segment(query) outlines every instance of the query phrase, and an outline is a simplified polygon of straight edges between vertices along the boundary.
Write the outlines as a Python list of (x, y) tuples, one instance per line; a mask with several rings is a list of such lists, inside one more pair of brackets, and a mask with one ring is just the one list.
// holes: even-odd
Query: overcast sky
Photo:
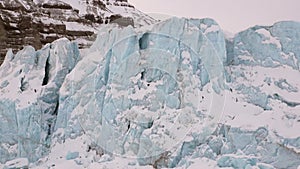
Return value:
[(300, 21), (300, 0), (130, 0), (128, 1), (138, 9), (146, 13), (153, 13), (171, 15), (173, 16), (201, 18), (208, 17), (215, 19), (219, 23), (223, 29), (231, 32), (236, 33), (247, 28), (251, 26), (258, 25), (271, 25), (276, 22), (282, 20), (291, 20)]

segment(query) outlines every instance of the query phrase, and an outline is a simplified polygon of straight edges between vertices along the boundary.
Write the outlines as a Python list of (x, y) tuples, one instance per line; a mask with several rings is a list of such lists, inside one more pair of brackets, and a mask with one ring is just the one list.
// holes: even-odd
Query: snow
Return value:
[(10, 168), (25, 168), (29, 166), (29, 162), (27, 158), (18, 158), (13, 160), (12, 160), (5, 163), (5, 167)]
[(10, 23), (10, 26), (17, 28), (17, 23)]
[(205, 34), (218, 31), (220, 30), (220, 27), (217, 25), (212, 25), (208, 28), (207, 28), (205, 32), (204, 31)]
[(47, 25), (53, 24), (60, 25), (64, 23), (61, 21), (46, 17), (41, 17), (40, 19), (42, 20), (40, 21)]
[(82, 24), (80, 24), (76, 22), (62, 22), (66, 25), (66, 29), (72, 31), (80, 31), (84, 30), (86, 31), (97, 32), (97, 29), (93, 28), (90, 27), (90, 26)]
[[(79, 15), (82, 16), (88, 14), (92, 14), (95, 16), (101, 16), (103, 19), (112, 15), (114, 15), (118, 14), (124, 17), (128, 17), (133, 18), (135, 26), (140, 27), (138, 26), (145, 25), (150, 25), (156, 22), (155, 19), (154, 19), (147, 15), (136, 9), (131, 7), (129, 3), (125, 2), (119, 2), (114, 0), (108, 1), (100, 1), (100, 2), (105, 4), (105, 9), (101, 9), (100, 6), (93, 6), (94, 2), (91, 0), (81, 1), (83, 0), (64, 0), (64, 2), (71, 5), (73, 9), (77, 9), (79, 11)], [(82, 29), (73, 27), (73, 29), (80, 30), (84, 30)]]
[[(192, 169), (215, 169), (219, 168), (216, 163), (215, 161), (205, 158), (201, 158), (203, 159), (197, 159), (193, 160), (193, 163), (187, 168)], [(230, 167), (222, 167), (222, 169), (233, 169)]]
[(235, 34), (227, 30), (223, 30), (225, 38), (230, 40), (234, 40), (233, 39), (235, 36)]
[(278, 38), (272, 36), (270, 32), (265, 29), (258, 29), (260, 30), (256, 30), (256, 32), (264, 36), (265, 40), (261, 43), (266, 44), (274, 44), (278, 47), (277, 48), (281, 49), (282, 47), (280, 41), (279, 42)]
[(18, 2), (22, 4), (22, 7), (23, 5), (25, 9), (29, 10), (30, 8), (31, 7), (27, 4), (26, 3), (26, 2), (22, 0), (18, 0)]
[(74, 8), (79, 10), (79, 14), (82, 15), (86, 14), (87, 12), (87, 6), (85, 1), (75, 0), (64, 0), (64, 2), (69, 4)]

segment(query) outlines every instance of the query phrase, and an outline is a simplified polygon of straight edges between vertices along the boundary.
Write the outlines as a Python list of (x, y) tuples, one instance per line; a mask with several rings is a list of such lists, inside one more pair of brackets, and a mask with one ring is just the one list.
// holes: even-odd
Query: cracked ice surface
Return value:
[[(198, 104), (203, 85), (210, 80), (213, 82), (212, 98), (220, 97), (224, 87), (223, 72), (222, 68), (225, 55), (225, 43), (219, 31), (215, 38), (219, 43), (212, 43), (203, 33), (200, 29), (200, 24), (207, 20), (191, 20), (174, 18), (174, 19), (145, 31), (135, 30), (130, 27), (124, 29), (114, 28), (107, 35), (107, 27), (99, 32), (98, 39), (92, 47), (91, 52), (78, 63), (77, 67), (85, 69), (74, 69), (68, 76), (61, 90), (61, 98), (56, 128), (65, 128), (65, 137), (74, 137), (84, 132), (88, 134), (92, 140), (106, 151), (123, 156), (138, 158), (140, 165), (154, 164), (166, 151), (172, 151), (178, 147), (184, 142), (186, 135), (196, 140), (204, 140), (212, 131), (221, 114), (220, 110), (215, 109), (211, 112), (200, 112)], [(189, 132), (194, 128), (204, 133)], [(223, 45), (222, 52), (215, 49)], [(210, 24), (217, 25), (211, 19)], [(77, 77), (86, 77), (78, 80)], [(80, 86), (80, 92), (73, 92), (78, 90)], [(222, 98), (218, 98), (221, 103)]]
[(256, 26), (239, 33), (232, 39), (225, 39), (222, 31), (213, 19), (183, 19), (173, 18), (152, 26), (136, 29), (131, 27), (121, 28), (111, 25), (102, 27), (94, 44), (85, 55), (80, 57), (76, 45), (66, 40), (60, 40), (37, 51), (28, 47), (16, 54), (8, 53), (5, 62), (1, 67), (0, 96), (1, 135), (0, 142), (1, 167), (18, 166), (42, 168), (154, 168), (232, 168), (236, 169), (245, 168), (286, 168), (293, 169), (299, 166), (300, 137), (299, 133), (300, 125), (299, 74), (300, 39), (299, 22), (280, 22), (268, 27)]

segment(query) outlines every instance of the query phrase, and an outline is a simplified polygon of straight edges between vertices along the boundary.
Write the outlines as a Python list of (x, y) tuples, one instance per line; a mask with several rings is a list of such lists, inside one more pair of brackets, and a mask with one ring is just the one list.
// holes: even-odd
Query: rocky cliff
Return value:
[(48, 0), (2, 0), (0, 3), (0, 64), (1, 64), (8, 49), (12, 48), (14, 53), (15, 52), (23, 48), (23, 46), (30, 45), (36, 49), (40, 49), (44, 45), (53, 41), (59, 38), (65, 37), (71, 40), (77, 40), (80, 48), (82, 48), (90, 45), (95, 38), (94, 34), (96, 33), (100, 24), (107, 24), (113, 22), (115, 22), (122, 26), (131, 25), (138, 27), (139, 26), (153, 23), (154, 19), (137, 10), (125, 0), (56, 0), (52, 1)]

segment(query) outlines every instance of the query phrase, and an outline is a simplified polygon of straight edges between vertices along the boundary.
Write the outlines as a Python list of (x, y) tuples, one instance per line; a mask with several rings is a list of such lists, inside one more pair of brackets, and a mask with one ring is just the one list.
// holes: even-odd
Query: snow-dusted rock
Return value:
[(98, 29), (102, 24), (115, 23), (121, 26), (125, 26), (130, 25), (138, 27), (155, 23), (156, 20), (136, 9), (126, 0), (45, 0), (0, 0), (0, 30), (1, 34), (0, 41), (0, 66), (8, 49), (11, 48), (16, 52), (25, 45), (31, 45), (36, 49), (40, 49), (44, 45), (52, 42), (57, 39), (64, 37), (77, 42), (80, 48), (86, 48), (90, 46), (95, 39)]

